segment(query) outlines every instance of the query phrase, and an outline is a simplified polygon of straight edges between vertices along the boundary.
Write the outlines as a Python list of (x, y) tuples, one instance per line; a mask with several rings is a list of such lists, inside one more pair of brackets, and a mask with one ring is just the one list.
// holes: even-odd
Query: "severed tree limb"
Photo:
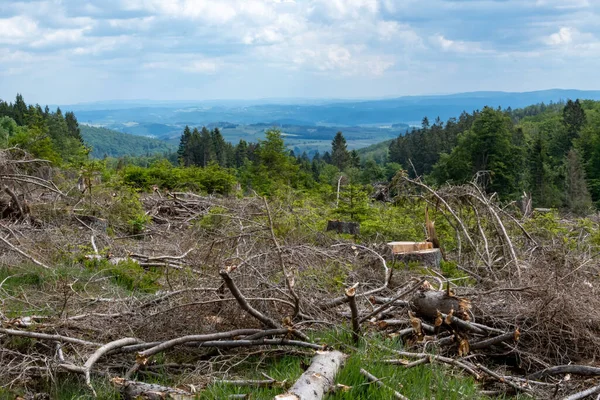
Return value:
[(8, 246), (14, 251), (20, 254), (24, 257), (28, 259), (33, 262), (33, 263), (46, 269), (51, 269), (50, 267), (39, 261), (37, 259), (30, 255), (24, 252), (17, 247), (10, 243), (10, 242), (0, 235), (0, 240), (6, 244)]
[[(240, 291), (235, 283), (231, 278), (227, 269), (222, 269), (219, 273), (225, 284), (242, 309), (247, 312), (268, 327), (274, 329), (280, 329), (281, 327), (272, 319), (264, 315), (249, 304), (246, 299)], [(295, 330), (292, 333), (299, 338), (306, 341), (310, 340), (307, 335)]]
[(532, 393), (532, 390), (526, 387), (522, 386), (491, 370), (487, 368), (480, 364), (477, 364), (477, 368), (488, 375), (494, 378), (500, 382), (508, 385), (516, 390), (528, 393)]
[(352, 335), (354, 343), (358, 344), (360, 337), (360, 327), (359, 314), (355, 296), (356, 292), (356, 288), (358, 284), (356, 284), (344, 292), (348, 298), (348, 302), (350, 307), (351, 313)]
[(238, 336), (253, 335), (262, 332), (262, 331), (255, 329), (240, 329), (238, 330), (200, 335), (191, 335), (180, 337), (170, 340), (161, 343), (138, 353), (137, 358), (139, 364), (147, 364), (147, 358), (153, 355), (164, 351), (176, 346), (191, 342), (203, 342), (233, 338)]
[(223, 380), (215, 381), (215, 383), (220, 384), (230, 385), (244, 387), (280, 387), (285, 385), (285, 381), (280, 382), (274, 379), (268, 379), (264, 380)]
[(313, 359), (310, 366), (299, 378), (286, 394), (276, 396), (273, 400), (321, 400), (334, 385), (334, 380), (337, 373), (345, 361), (346, 355), (338, 351), (332, 351), (330, 352), (319, 352)]
[(196, 398), (195, 394), (178, 389), (155, 384), (144, 383), (116, 377), (111, 380), (114, 385), (121, 388), (124, 399), (128, 400), (141, 399), (161, 399), (184, 400), (191, 400)]
[(275, 329), (279, 328), (278, 324), (273, 320), (260, 312), (251, 306), (243, 295), (238, 288), (235, 283), (231, 278), (227, 269), (222, 269), (219, 273), (225, 284), (239, 304), (242, 309), (258, 320), (266, 326)]
[(585, 376), (600, 376), (600, 368), (596, 367), (580, 365), (562, 365), (548, 368), (533, 374), (529, 375), (528, 378), (533, 379), (538, 379), (544, 377), (563, 374), (571, 374)]
[(11, 336), (27, 337), (42, 340), (47, 340), (64, 343), (79, 344), (77, 345), (90, 346), (96, 347), (103, 345), (100, 343), (92, 342), (66, 336), (40, 333), (28, 331), (23, 331), (10, 329), (0, 328), (0, 334), (5, 334)]
[(565, 400), (578, 400), (583, 399), (594, 394), (600, 393), (600, 385), (589, 388), (589, 389), (575, 393), (564, 398), (562, 399)]
[(483, 349), (509, 340), (518, 341), (520, 334), (518, 329), (513, 332), (508, 332), (504, 334), (484, 340), (479, 341), (475, 342), (469, 344), (469, 348), (472, 350)]
[(360, 368), (360, 373), (367, 378), (367, 380), (373, 383), (376, 383), (380, 388), (384, 388), (389, 390), (393, 392), (393, 394), (394, 398), (404, 400), (409, 400), (409, 399), (382, 382), (381, 380), (364, 369)]
[(141, 341), (136, 338), (124, 338), (107, 343), (102, 346), (91, 355), (83, 366), (78, 366), (71, 364), (60, 364), (59, 366), (64, 369), (73, 372), (84, 373), (86, 385), (92, 390), (95, 397), (97, 396), (95, 391), (91, 383), (91, 370), (94, 364), (104, 355), (116, 349), (129, 345), (138, 343)]
[[(475, 367), (471, 364), (465, 361), (457, 360), (451, 358), (433, 354), (425, 353), (416, 353), (401, 351), (389, 348), (384, 346), (376, 345), (378, 347), (387, 351), (390, 351), (394, 353), (404, 357), (415, 358), (430, 358), (428, 359), (441, 362), (458, 367), (462, 369), (472, 375), (478, 380), (481, 378), (480, 374), (475, 371)], [(405, 360), (384, 360), (383, 363), (394, 364), (398, 364), (403, 365), (406, 363)]]
[(414, 285), (407, 290), (392, 298), (379, 307), (360, 319), (361, 323), (367, 320), (373, 316), (379, 314), (387, 308), (394, 305), (394, 303), (403, 297), (411, 293), (415, 290), (419, 288), (424, 281), (424, 278)]

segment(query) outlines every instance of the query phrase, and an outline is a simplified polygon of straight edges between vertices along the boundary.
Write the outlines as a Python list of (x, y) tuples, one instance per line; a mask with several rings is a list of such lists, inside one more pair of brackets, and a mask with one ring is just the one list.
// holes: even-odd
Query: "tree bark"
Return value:
[(336, 374), (343, 364), (347, 356), (339, 351), (333, 351), (331, 352), (321, 352), (314, 357), (310, 366), (301, 376), (290, 389), (288, 393), (276, 396), (273, 400), (321, 400), (333, 385)]
[(410, 302), (411, 308), (418, 316), (434, 319), (438, 317), (438, 311), (444, 314), (448, 314), (452, 310), (454, 310), (454, 316), (458, 317), (462, 319), (466, 319), (466, 312), (470, 308), (468, 301), (454, 296), (450, 296), (444, 291), (438, 291), (431, 290), (427, 291), (418, 291), (413, 297)]
[(394, 256), (397, 261), (401, 261), (407, 264), (411, 262), (417, 262), (423, 265), (428, 267), (439, 268), (442, 258), (442, 254), (440, 249), (435, 248), (433, 249), (427, 249), (419, 250), (411, 252), (396, 254)]

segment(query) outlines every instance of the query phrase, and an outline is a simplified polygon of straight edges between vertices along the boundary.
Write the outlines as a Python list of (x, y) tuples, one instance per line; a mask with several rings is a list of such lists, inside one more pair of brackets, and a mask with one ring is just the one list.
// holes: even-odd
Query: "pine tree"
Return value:
[(209, 130), (205, 127), (203, 127), (200, 133), (199, 154), (201, 162), (197, 164), (205, 167), (214, 159), (214, 148), (212, 138)]
[(211, 133), (211, 137), (212, 147), (214, 150), (215, 160), (220, 166), (225, 167), (227, 166), (227, 144), (218, 128), (215, 128)]
[(17, 124), (17, 125), (22, 126), (26, 124), (25, 119), (28, 112), (28, 108), (26, 103), (25, 103), (22, 95), (17, 93), (15, 102), (13, 106), (13, 118)]
[(68, 131), (68, 135), (73, 138), (78, 140), (79, 142), (83, 143), (83, 138), (82, 138), (78, 122), (73, 112), (66, 112), (65, 116), (65, 120), (67, 125)]
[(191, 139), (192, 133), (188, 125), (186, 125), (180, 139), (180, 142), (177, 153), (179, 162), (182, 165), (186, 166), (190, 164), (190, 160), (186, 156), (188, 152), (188, 148)]
[(347, 149), (346, 140), (341, 132), (337, 132), (332, 142), (331, 164), (337, 167), (341, 170), (345, 169), (349, 165), (350, 161), (350, 154)]

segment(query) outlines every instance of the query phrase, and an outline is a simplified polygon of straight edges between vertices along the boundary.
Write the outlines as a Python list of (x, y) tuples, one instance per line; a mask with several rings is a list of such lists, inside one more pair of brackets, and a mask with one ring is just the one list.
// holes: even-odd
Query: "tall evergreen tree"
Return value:
[(186, 125), (180, 139), (180, 143), (177, 152), (178, 158), (180, 164), (185, 166), (190, 165), (190, 160), (187, 156), (188, 152), (191, 138), (192, 134), (191, 130), (188, 125)]
[(68, 135), (73, 138), (78, 140), (79, 142), (83, 143), (83, 140), (78, 122), (73, 112), (66, 112), (65, 115), (65, 119), (67, 126), (68, 131)]
[(347, 149), (346, 139), (344, 137), (341, 131), (336, 133), (336, 134), (332, 142), (331, 164), (337, 167), (341, 170), (345, 169), (349, 165), (350, 161), (350, 154)]

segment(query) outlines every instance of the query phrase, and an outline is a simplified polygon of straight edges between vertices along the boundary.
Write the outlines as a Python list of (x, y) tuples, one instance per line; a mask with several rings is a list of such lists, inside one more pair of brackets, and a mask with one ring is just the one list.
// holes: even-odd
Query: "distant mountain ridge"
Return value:
[(113, 124), (134, 122), (170, 125), (177, 129), (185, 125), (199, 126), (221, 121), (237, 124), (276, 123), (280, 124), (353, 126), (405, 123), (414, 124), (426, 116), (431, 120), (439, 116), (443, 120), (486, 106), (508, 108), (518, 108), (542, 102), (557, 102), (575, 98), (600, 100), (600, 91), (589, 91), (565, 89), (552, 89), (532, 92), (473, 92), (442, 95), (412, 96), (372, 100), (298, 100), (296, 104), (280, 100), (269, 102), (268, 98), (261, 103), (256, 100), (188, 101), (121, 101), (92, 103), (64, 106), (65, 109), (73, 110), (80, 121), (91, 124), (109, 126)]

